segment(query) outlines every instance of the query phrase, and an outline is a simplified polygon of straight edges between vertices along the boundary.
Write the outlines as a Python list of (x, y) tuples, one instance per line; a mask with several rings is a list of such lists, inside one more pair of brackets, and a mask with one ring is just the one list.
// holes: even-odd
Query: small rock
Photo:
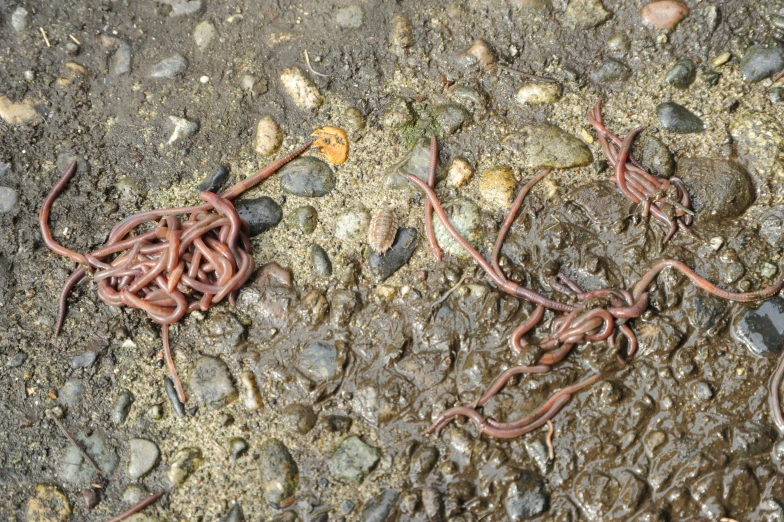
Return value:
[(271, 115), (266, 115), (260, 119), (257, 125), (257, 129), (255, 145), (255, 149), (257, 153), (263, 156), (269, 156), (278, 151), (282, 143), (283, 136), (280, 128), (277, 123)]
[(510, 209), (512, 198), (514, 194), (516, 183), (511, 167), (505, 165), (491, 168), (481, 174), (479, 184), (479, 192), (482, 199), (486, 202), (494, 209)]
[(86, 508), (88, 512), (90, 511), (98, 505), (100, 501), (98, 494), (94, 488), (87, 488), (82, 490), (82, 497)]
[(11, 168), (11, 164), (9, 163), (4, 162), (0, 161), (0, 177), (4, 176), (8, 173)]
[(340, 215), (336, 221), (335, 226), (335, 237), (343, 242), (354, 244), (364, 239), (367, 234), (370, 221), (370, 217), (367, 211), (362, 208), (354, 208)]
[(694, 396), (697, 400), (703, 401), (707, 401), (713, 398), (714, 393), (710, 386), (707, 382), (703, 381), (699, 381), (694, 383), (692, 387), (692, 392)]
[[(289, 224), (298, 228), (305, 234), (310, 234), (314, 232), (318, 222), (318, 217), (316, 209), (312, 206), (308, 205), (297, 207), (288, 217)], [(337, 221), (340, 222), (340, 217)]]
[[(185, 406), (181, 401), (178, 395), (177, 391), (171, 378), (167, 377), (164, 377), (164, 384), (167, 396), (175, 412), (179, 416), (185, 415)], [(160, 416), (153, 414), (154, 418), (160, 418)]]
[(557, 83), (548, 82), (546, 83), (530, 83), (522, 85), (515, 94), (515, 99), (519, 105), (551, 104), (559, 100), (562, 95), (562, 90), (561, 85)]
[(328, 464), (331, 473), (336, 479), (356, 485), (361, 484), (367, 475), (375, 466), (381, 458), (381, 451), (377, 448), (371, 446), (362, 441), (358, 436), (350, 436), (342, 441), (330, 459)]
[(412, 482), (424, 482), (437, 463), (439, 458), (439, 453), (438, 449), (432, 446), (420, 446), (412, 456), (409, 466), (409, 474)]
[(724, 52), (717, 56), (711, 60), (711, 64), (715, 67), (719, 67), (725, 64), (730, 60), (732, 56), (732, 52)]
[(676, 0), (661, 0), (648, 3), (642, 8), (641, 13), (644, 20), (659, 29), (665, 29), (672, 30), (684, 18), (689, 14), (689, 8), (681, 2)]
[(517, 522), (525, 518), (533, 517), (542, 513), (549, 508), (549, 499), (542, 481), (535, 472), (527, 470), (522, 470), (518, 478), (510, 484), (505, 495), (504, 504), (508, 517), (511, 522)]
[(304, 435), (311, 431), (315, 425), (318, 417), (311, 406), (303, 404), (295, 403), (287, 406), (283, 412), (289, 420), (289, 425), (298, 433)]
[(167, 473), (168, 478), (175, 487), (181, 487), (190, 475), (200, 468), (203, 463), (203, 457), (202, 452), (199, 448), (193, 447), (188, 447), (180, 450), (170, 459), (170, 467)]
[(777, 296), (764, 302), (755, 310), (747, 310), (740, 319), (735, 332), (738, 338), (756, 355), (763, 356), (771, 353), (775, 354), (780, 353), (784, 344), (784, 299)]
[(563, 23), (573, 29), (587, 29), (595, 27), (607, 21), (613, 14), (606, 10), (600, 0), (571, 0), (566, 9), (563, 16)]
[(762, 238), (772, 246), (780, 249), (784, 247), (784, 205), (779, 205), (769, 210), (762, 219), (759, 233)]
[(220, 165), (207, 176), (197, 187), (200, 192), (205, 191), (217, 193), (221, 187), (226, 181), (228, 179), (229, 171), (229, 167), (226, 165)]
[(190, 386), (196, 399), (202, 403), (217, 406), (229, 403), (237, 398), (237, 393), (228, 370), (224, 362), (217, 358), (209, 356), (203, 356), (196, 361), (191, 373)]
[(252, 95), (258, 95), (266, 93), (268, 89), (268, 85), (266, 79), (260, 79), (255, 76), (249, 74), (245, 74), (242, 78), (241, 84), (243, 89), (252, 93)]
[(383, 127), (396, 129), (404, 127), (412, 123), (413, 121), (413, 116), (410, 108), (408, 104), (403, 98), (397, 97), (392, 102), (387, 108), (383, 118)]
[(341, 372), (344, 358), (333, 343), (321, 341), (311, 341), (303, 347), (297, 362), (298, 368), (307, 376), (319, 382), (333, 379)]
[(784, 201), (784, 191), (780, 191), (780, 185), (784, 177), (784, 160), (781, 156), (780, 150), (784, 150), (784, 127), (776, 118), (769, 114), (762, 112), (747, 112), (736, 117), (731, 121), (729, 131), (734, 140), (738, 155), (754, 178), (757, 190), (758, 203), (776, 204)]
[(170, 79), (182, 74), (186, 71), (188, 64), (187, 60), (181, 54), (174, 54), (171, 56), (152, 66), (149, 76), (152, 78), (165, 78)]
[(441, 495), (437, 488), (430, 486), (422, 489), (422, 502), (425, 513), (430, 520), (436, 520), (440, 518), (442, 507), (442, 502)]
[(18, 33), (23, 33), (28, 29), (30, 17), (29, 12), (23, 7), (17, 7), (14, 11), (11, 16), (11, 24), (14, 30)]
[(777, 266), (771, 263), (767, 262), (763, 262), (759, 273), (763, 278), (770, 279), (775, 275), (778, 270)]
[(448, 185), (458, 188), (470, 180), (474, 173), (474, 169), (468, 161), (459, 157), (453, 159), (448, 171), (446, 181)]
[(65, 382), (61, 388), (59, 389), (58, 398), (59, 403), (64, 406), (71, 407), (75, 406), (80, 400), (84, 394), (84, 385), (79, 381), (71, 379)]
[(641, 163), (644, 168), (655, 175), (669, 179), (675, 172), (675, 163), (673, 155), (667, 146), (658, 138), (644, 131), (637, 137), (632, 148), (632, 156)]
[(283, 167), (279, 172), (281, 186), (284, 191), (294, 195), (306, 197), (320, 197), (330, 193), (336, 184), (336, 177), (329, 165), (319, 158), (309, 156), (295, 159)]
[[(101, 470), (110, 476), (119, 463), (119, 459), (114, 451), (109, 447), (104, 431), (95, 428), (89, 437), (83, 432), (76, 433), (74, 437), (88, 455), (94, 460)], [(65, 482), (76, 485), (84, 484), (97, 479), (98, 475), (92, 465), (86, 461), (76, 446), (69, 444), (64, 455), (60, 475)]]
[(134, 398), (133, 394), (127, 390), (122, 390), (118, 395), (114, 403), (111, 416), (112, 418), (112, 422), (117, 426), (123, 423), (126, 419), (129, 413), (132, 403), (133, 405)]
[(726, 309), (725, 302), (712, 295), (704, 295), (698, 294), (687, 299), (684, 304), (685, 311), (687, 312), (690, 323), (696, 328), (703, 331), (707, 331), (713, 328), (723, 320)]
[[(475, 247), (479, 245), (483, 234), (482, 219), (478, 206), (472, 201), (466, 199), (458, 198), (444, 204), (444, 209), (450, 222), (469, 243)], [(434, 233), (438, 243), (444, 252), (462, 259), (470, 259), (470, 254), (458, 243), (449, 234), (438, 216), (434, 214)]]
[(340, 505), (340, 508), (342, 513), (347, 515), (353, 512), (355, 508), (355, 504), (351, 500), (345, 499), (347, 500), (342, 501)]
[[(406, 173), (413, 175), (428, 183), (430, 159), (430, 140), (426, 138), (421, 138), (417, 142), (409, 151), (403, 159), (403, 160), (389, 169), (387, 178), (385, 184), (387, 188), (394, 189), (405, 189), (413, 191), (419, 191), (406, 177)], [(444, 177), (437, 171), (436, 178), (437, 183)]]
[(132, 484), (125, 488), (122, 495), (122, 501), (126, 504), (131, 505), (135, 505), (137, 504), (146, 498), (149, 497), (149, 493), (147, 489), (140, 485)]
[(585, 143), (554, 125), (543, 123), (532, 123), (522, 128), (520, 132), (511, 135), (506, 138), (504, 143), (523, 156), (524, 168), (543, 168), (564, 169), (590, 165), (593, 160), (592, 153)]
[(281, 206), (274, 200), (267, 196), (262, 196), (257, 198), (241, 200), (235, 203), (235, 208), (240, 217), (246, 221), (250, 228), (250, 237), (254, 237), (273, 228), (279, 224), (283, 215)]
[(435, 112), (435, 118), (441, 130), (442, 135), (447, 136), (454, 134), (458, 130), (465, 124), (471, 121), (471, 116), (465, 108), (456, 104), (446, 104), (437, 106)]
[(170, 17), (191, 15), (200, 12), (202, 8), (202, 0), (158, 0), (168, 4), (172, 7), (172, 10), (169, 14)]
[(11, 102), (7, 96), (0, 96), (0, 117), (8, 123), (16, 125), (33, 121), (38, 119), (39, 115), (34, 104), (30, 99), (26, 99), (20, 102)]
[(153, 469), (157, 463), (160, 456), (160, 452), (156, 444), (150, 440), (139, 438), (134, 438), (129, 441), (129, 457), (128, 474), (131, 479), (137, 479), (143, 476)]
[(169, 120), (173, 127), (173, 131), (166, 145), (170, 145), (185, 139), (196, 133), (199, 128), (198, 122), (190, 121), (184, 118), (169, 116)]
[(123, 41), (114, 39), (117, 47), (108, 60), (109, 74), (112, 76), (119, 76), (131, 72), (132, 52), (130, 45)]
[(88, 368), (92, 366), (96, 361), (98, 356), (96, 352), (91, 350), (86, 351), (73, 357), (71, 363), (72, 367), (77, 368)]
[(784, 69), (784, 42), (771, 37), (766, 39), (762, 42), (749, 48), (741, 60), (740, 65), (740, 71), (745, 81), (757, 82), (770, 77)]
[(666, 442), (666, 434), (661, 431), (652, 431), (645, 436), (644, 441), (644, 445), (646, 453), (649, 458), (653, 458), (654, 452), (659, 448)]
[(72, 512), (71, 507), (66, 496), (60, 489), (53, 485), (47, 484), (36, 484), (33, 495), (28, 499), (25, 505), (25, 517), (26, 522), (66, 522), (69, 518)]
[(227, 514), (217, 522), (245, 522), (244, 514), (240, 504), (236, 503)]
[(9, 187), (0, 186), (0, 213), (9, 213), (15, 208), (18, 201), (18, 196), (15, 190)]
[(727, 219), (733, 219), (741, 216), (754, 200), (755, 191), (750, 179), (744, 168), (735, 162), (716, 158), (683, 158), (677, 164), (677, 175), (687, 186), (691, 195), (692, 206), (700, 220), (716, 222)]
[(389, 21), (391, 28), (390, 37), (391, 47), (394, 52), (401, 52), (410, 47), (412, 42), (412, 30), (411, 23), (408, 17), (402, 14), (397, 14)]
[(208, 48), (210, 44), (217, 35), (217, 31), (212, 23), (208, 21), (203, 21), (197, 25), (193, 33), (193, 37), (198, 48), (204, 50)]
[(28, 355), (24, 352), (19, 351), (15, 353), (8, 359), (7, 366), (10, 368), (16, 368), (22, 366), (27, 359)]
[(241, 401), (246, 410), (251, 411), (258, 411), (263, 405), (260, 392), (254, 373), (250, 370), (246, 370), (241, 373), (240, 380), (242, 387)]
[(380, 255), (368, 248), (368, 266), (376, 282), (382, 282), (390, 277), (409, 261), (415, 250), (417, 245), (418, 233), (415, 228), (400, 228), (392, 245), (387, 251)]
[(657, 105), (657, 115), (660, 123), (663, 128), (671, 132), (680, 134), (695, 133), (702, 133), (705, 129), (704, 123), (700, 118), (685, 107), (673, 102), (666, 102)]
[(371, 499), (365, 505), (361, 517), (361, 522), (384, 522), (393, 518), (394, 514), (397, 510), (397, 505), (399, 501), (399, 494), (393, 490), (385, 490)]
[(244, 438), (240, 437), (232, 437), (228, 442), (229, 448), (229, 452), (234, 460), (236, 460), (247, 453), (249, 446), (248, 442)]
[(276, 439), (269, 439), (261, 445), (259, 459), (261, 475), (261, 485), (265, 500), (272, 506), (279, 509), (295, 492), (298, 484), (299, 474), (297, 465), (286, 446), (280, 441)]
[(334, 433), (339, 433), (343, 434), (347, 433), (351, 428), (353, 422), (351, 418), (346, 416), (338, 415), (329, 415), (324, 420), (325, 426), (328, 431)]
[(328, 254), (320, 245), (314, 243), (310, 245), (310, 250), (309, 248), (311, 263), (314, 273), (321, 277), (330, 277), (332, 274), (332, 264)]
[(696, 78), (697, 67), (693, 61), (688, 59), (682, 59), (666, 74), (665, 81), (674, 87), (681, 89), (686, 89), (693, 83)]
[(364, 10), (362, 6), (358, 5), (353, 5), (346, 7), (337, 9), (335, 15), (335, 19), (338, 26), (345, 29), (358, 29), (362, 27), (364, 14)]
[(623, 63), (619, 61), (611, 59), (607, 59), (595, 72), (591, 73), (591, 79), (596, 83), (603, 84), (624, 81), (630, 78), (632, 73), (631, 69)]
[(768, 97), (771, 104), (778, 104), (784, 101), (784, 88), (780, 87), (774, 87), (770, 89)]
[(297, 67), (291, 67), (282, 72), (280, 78), (284, 88), (295, 104), (300, 108), (309, 111), (315, 111), (323, 104), (324, 99), (318, 89), (304, 73)]

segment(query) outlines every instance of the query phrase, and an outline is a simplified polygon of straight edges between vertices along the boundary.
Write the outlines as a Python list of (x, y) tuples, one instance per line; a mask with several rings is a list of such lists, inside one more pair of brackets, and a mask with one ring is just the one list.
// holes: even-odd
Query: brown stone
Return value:
[(681, 2), (676, 0), (659, 0), (647, 4), (641, 9), (641, 14), (645, 21), (657, 28), (671, 30), (683, 19), (689, 14), (689, 8)]

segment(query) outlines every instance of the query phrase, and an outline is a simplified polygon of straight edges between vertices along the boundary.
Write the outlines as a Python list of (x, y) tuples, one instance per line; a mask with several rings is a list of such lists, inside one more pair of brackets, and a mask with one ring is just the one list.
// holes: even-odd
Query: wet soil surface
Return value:
[[(784, 65), (784, 1), (660, 2), (650, 10), (690, 11), (670, 29), (656, 28), (642, 1), (538, 0), (427, 2), (280, 2), (162, 1), (0, 2), (0, 520), (106, 520), (155, 492), (166, 494), (135, 520), (499, 520), (784, 520), (784, 448), (769, 412), (768, 384), (784, 339), (784, 302), (734, 304), (704, 293), (675, 272), (663, 271), (652, 286), (649, 310), (631, 323), (641, 343), (636, 358), (623, 366), (608, 342), (581, 344), (549, 373), (518, 377), (483, 408), (496, 419), (521, 418), (554, 392), (601, 370), (603, 380), (576, 395), (555, 418), (554, 459), (547, 457), (546, 427), (514, 440), (489, 439), (470, 422), (454, 421), (438, 436), (420, 434), (446, 408), (475, 402), (501, 371), (532, 360), (529, 352), (515, 357), (507, 339), (535, 306), (501, 292), (454, 244), (436, 264), (424, 238), (422, 196), (399, 181), (398, 162), (413, 172), (427, 164), (419, 138), (439, 134), (439, 195), (466, 224), (478, 249), (488, 255), (509, 201), (501, 177), (484, 173), (505, 165), (518, 189), (541, 166), (559, 166), (528, 195), (503, 250), (502, 266), (510, 278), (564, 302), (570, 300), (549, 287), (549, 275), (559, 269), (585, 288), (631, 288), (656, 260), (675, 257), (729, 291), (757, 290), (781, 278), (784, 154), (782, 86), (769, 78)], [(346, 128), (351, 146), (346, 164), (300, 163), (304, 188), (293, 191), (274, 177), (242, 197), (261, 200), (262, 232), (252, 239), (257, 267), (273, 261), (292, 270), (294, 284), (259, 273), (236, 300), (190, 314), (171, 330), (176, 362), (190, 399), (183, 406), (165, 380), (159, 328), (139, 311), (104, 305), (91, 281), (73, 291), (62, 335), (53, 337), (59, 291), (74, 266), (45, 248), (36, 221), (41, 203), (62, 170), (75, 158), (80, 169), (55, 204), (50, 221), (56, 239), (80, 253), (101, 246), (115, 222), (140, 210), (197, 203), (201, 183), (223, 167), (224, 188), (304, 142), (322, 124)], [(619, 193), (585, 114), (603, 96), (607, 127), (620, 135), (645, 124), (644, 167), (676, 171), (695, 196), (694, 235), (680, 233), (663, 246), (664, 230)], [(386, 259), (367, 251), (368, 219), (384, 205), (393, 209), (401, 231)], [(99, 477), (50, 418), (56, 417), (106, 472)], [(557, 313), (548, 312), (528, 341), (544, 340)], [(555, 80), (558, 86), (487, 65), (482, 59)], [(464, 54), (477, 37), (485, 40), (494, 56)], [(665, 114), (656, 107), (671, 100), (690, 111)], [(703, 132), (676, 133), (697, 121)], [(292, 66), (300, 84), (287, 88)]]

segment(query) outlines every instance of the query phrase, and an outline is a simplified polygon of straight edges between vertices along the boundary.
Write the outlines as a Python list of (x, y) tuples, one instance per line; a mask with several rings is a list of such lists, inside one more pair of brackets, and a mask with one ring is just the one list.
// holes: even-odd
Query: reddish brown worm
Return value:
[(139, 512), (145, 508), (152, 504), (162, 497), (164, 493), (160, 492), (149, 497), (145, 499), (121, 514), (116, 516), (106, 522), (120, 522)]
[[(428, 242), (437, 262), (442, 261), (442, 251), (437, 242), (435, 235), (433, 223), (433, 210), (431, 202), (428, 199), (425, 204), (425, 229)], [(434, 134), (431, 138), (430, 151), (430, 158), (428, 180), (428, 184), (431, 189), (435, 188), (436, 175), (438, 160), (438, 144), (436, 136)]]

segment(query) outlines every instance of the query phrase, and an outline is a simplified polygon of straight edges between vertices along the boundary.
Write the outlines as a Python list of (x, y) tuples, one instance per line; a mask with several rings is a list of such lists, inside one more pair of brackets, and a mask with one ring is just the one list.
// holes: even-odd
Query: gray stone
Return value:
[(117, 48), (108, 60), (109, 71), (110, 76), (118, 76), (129, 73), (131, 71), (132, 59), (132, 52), (131, 48), (127, 43), (117, 40)]
[(393, 490), (385, 490), (371, 499), (365, 505), (361, 517), (361, 522), (383, 522), (394, 519), (399, 501), (399, 494)]
[(747, 310), (740, 319), (735, 332), (737, 336), (755, 355), (778, 354), (784, 345), (784, 299), (777, 296), (764, 302), (755, 310)]
[(173, 55), (162, 60), (151, 68), (149, 77), (154, 78), (173, 78), (184, 73), (186, 71), (188, 64), (187, 60), (180, 54), (173, 54)]
[(437, 106), (435, 112), (435, 117), (443, 136), (448, 136), (455, 133), (458, 130), (471, 121), (471, 114), (463, 107), (456, 104), (446, 104)]
[(244, 514), (240, 504), (236, 503), (225, 516), (221, 518), (218, 522), (244, 522), (245, 520)]
[(13, 189), (9, 187), (0, 186), (0, 213), (8, 213), (15, 209), (18, 202), (18, 197), (17, 192)]
[(601, 65), (596, 71), (590, 75), (593, 82), (603, 84), (624, 81), (630, 78), (632, 71), (628, 66), (617, 60), (609, 59), (604, 62)]
[(381, 458), (381, 452), (379, 449), (369, 445), (364, 442), (357, 436), (350, 436), (342, 441), (330, 459), (328, 464), (332, 476), (339, 480), (352, 484), (357, 485), (361, 484), (367, 475), (375, 466)]
[(523, 470), (515, 481), (510, 484), (505, 495), (504, 504), (508, 517), (511, 522), (517, 522), (526, 518), (532, 517), (540, 514), (547, 510), (549, 506), (549, 498), (546, 492), (543, 482), (535, 472), (528, 470)]
[(631, 42), (628, 36), (624, 33), (616, 33), (610, 37), (607, 41), (607, 45), (609, 49), (616, 52), (623, 53), (628, 52), (631, 48)]
[(409, 472), (410, 480), (415, 483), (418, 482), (424, 483), (426, 479), (437, 463), (439, 458), (439, 452), (437, 448), (433, 446), (420, 446), (412, 456), (409, 465)]
[(134, 400), (133, 394), (127, 390), (122, 390), (118, 395), (114, 403), (111, 414), (112, 422), (116, 425), (121, 425), (126, 419)]
[(321, 197), (331, 192), (336, 183), (336, 177), (329, 165), (322, 160), (318, 158), (308, 156), (295, 159), (280, 169), (278, 176), (283, 190), (294, 195), (306, 197)]
[(177, 391), (171, 378), (167, 377), (164, 377), (164, 385), (166, 392), (168, 398), (177, 416), (181, 416), (185, 414), (185, 406), (181, 401), (178, 395)]
[(84, 394), (84, 385), (79, 381), (71, 379), (65, 382), (61, 388), (59, 389), (58, 398), (59, 403), (64, 406), (71, 407), (75, 406), (81, 399)]
[(225, 165), (220, 165), (215, 169), (196, 187), (200, 192), (205, 191), (218, 193), (219, 190), (228, 178), (229, 172), (229, 166)]
[(77, 355), (72, 358), (71, 365), (75, 368), (88, 368), (92, 366), (96, 361), (98, 356), (96, 352), (91, 350), (89, 350)]
[(754, 200), (755, 191), (750, 179), (744, 168), (735, 162), (716, 158), (683, 158), (677, 164), (677, 175), (689, 189), (693, 209), (697, 212), (698, 219), (708, 222), (717, 222), (727, 219), (733, 219), (741, 216)]
[(3, 177), (10, 171), (11, 167), (11, 163), (0, 161), (0, 177)]
[(318, 222), (318, 215), (316, 209), (310, 205), (306, 205), (296, 208), (288, 217), (288, 221), (290, 225), (299, 228), (304, 234), (312, 234), (316, 229)]
[(229, 451), (233, 459), (236, 460), (238, 459), (247, 453), (249, 446), (248, 442), (244, 438), (240, 437), (232, 437), (228, 442), (229, 447)]
[(191, 373), (190, 386), (196, 399), (201, 403), (219, 406), (231, 402), (237, 398), (237, 393), (229, 372), (224, 362), (217, 358), (209, 356), (203, 356), (197, 360)]
[(125, 488), (122, 495), (122, 501), (126, 504), (131, 505), (135, 505), (150, 496), (148, 490), (144, 487), (136, 484), (132, 484)]
[[(464, 238), (476, 248), (480, 243), (483, 235), (482, 218), (479, 208), (473, 201), (459, 198), (444, 203), (444, 209), (450, 222), (460, 234)], [(470, 254), (456, 241), (449, 234), (438, 216), (434, 214), (434, 232), (438, 243), (445, 253), (464, 259), (470, 259)]]
[(287, 406), (283, 412), (289, 421), (288, 425), (292, 427), (297, 433), (304, 435), (311, 431), (317, 421), (318, 417), (311, 406), (304, 404), (295, 403)]
[(312, 341), (305, 345), (301, 352), (297, 362), (298, 368), (309, 377), (317, 381), (327, 381), (337, 377), (342, 370), (343, 358), (335, 344), (322, 341)]
[(682, 59), (666, 74), (665, 81), (674, 87), (681, 89), (687, 89), (693, 83), (696, 78), (697, 67), (693, 61), (688, 59)]
[(326, 278), (332, 276), (332, 264), (328, 254), (320, 245), (314, 243), (310, 245), (309, 251), (311, 263), (314, 273), (321, 277)]
[[(89, 437), (85, 433), (79, 432), (74, 437), (84, 450), (108, 476), (116, 469), (119, 459), (115, 452), (108, 446), (106, 437), (103, 431), (96, 428)], [(85, 460), (78, 448), (73, 445), (69, 444), (65, 453), (61, 470), (61, 477), (64, 481), (74, 485), (84, 485), (98, 478), (98, 474), (89, 462)]]
[(347, 499), (342, 501), (340, 505), (340, 509), (343, 514), (347, 515), (353, 512), (355, 508), (355, 503), (350, 500)]
[(370, 271), (377, 282), (383, 281), (390, 277), (410, 260), (417, 246), (418, 233), (415, 228), (402, 228), (398, 230), (395, 240), (392, 245), (387, 251), (380, 255), (368, 248), (368, 264)]
[(689, 321), (694, 327), (700, 330), (705, 331), (709, 330), (720, 324), (725, 314), (726, 308), (725, 301), (721, 300), (713, 295), (707, 295), (699, 294), (686, 299), (684, 305), (684, 309), (688, 315)]
[(563, 16), (563, 23), (573, 29), (586, 29), (595, 27), (607, 21), (613, 14), (606, 10), (600, 0), (570, 0)]
[(741, 60), (740, 65), (740, 71), (744, 80), (752, 82), (757, 82), (770, 77), (784, 69), (784, 42), (774, 38), (770, 37), (760, 43), (749, 48)]
[(522, 156), (524, 167), (529, 168), (544, 168), (565, 169), (590, 165), (593, 160), (592, 153), (585, 143), (554, 125), (543, 123), (532, 123), (525, 126), (517, 133), (507, 136), (503, 144), (515, 151)]
[(199, 49), (204, 50), (209, 47), (209, 46), (217, 34), (217, 32), (213, 24), (208, 21), (203, 21), (196, 26), (193, 35), (194, 41)]
[(228, 311), (218, 311), (210, 314), (203, 324), (205, 336), (215, 339), (219, 341), (225, 351), (229, 351), (237, 346), (241, 343), (245, 333), (245, 327), (235, 315)]
[(261, 475), (261, 485), (265, 500), (273, 507), (279, 508), (296, 492), (299, 476), (298, 468), (287, 447), (280, 441), (276, 439), (269, 439), (262, 444), (259, 452), (260, 456), (259, 460)]
[(197, 122), (174, 116), (169, 116), (169, 120), (172, 126), (172, 132), (166, 145), (172, 145), (191, 136), (197, 132), (199, 128), (199, 123)]
[(335, 225), (335, 237), (341, 241), (354, 244), (365, 239), (370, 221), (370, 217), (367, 211), (362, 208), (355, 208), (347, 211), (337, 218)]
[(159, 0), (172, 6), (172, 10), (169, 14), (170, 17), (191, 15), (196, 14), (202, 9), (202, 0)]
[(28, 358), (27, 354), (24, 352), (18, 351), (11, 356), (6, 363), (7, 367), (12, 368), (16, 368), (22, 366)]
[(246, 221), (250, 228), (250, 237), (253, 237), (273, 228), (279, 224), (283, 215), (281, 206), (274, 200), (267, 196), (262, 196), (258, 198), (240, 200), (235, 203), (235, 207), (240, 217)]
[(683, 106), (673, 102), (665, 102), (657, 106), (657, 115), (660, 123), (663, 128), (671, 132), (680, 134), (695, 133), (702, 133), (705, 129), (704, 123), (699, 117)]
[(761, 221), (759, 235), (772, 246), (780, 249), (784, 247), (784, 205), (779, 205), (769, 210), (764, 216)]
[(707, 382), (703, 381), (698, 381), (692, 385), (692, 392), (695, 399), (702, 401), (707, 401), (713, 398), (714, 394), (713, 390)]
[(141, 438), (134, 438), (129, 441), (129, 455), (128, 476), (134, 480), (140, 478), (150, 472), (158, 462), (160, 456), (160, 452), (156, 444), (149, 440)]
[(357, 29), (362, 27), (364, 14), (364, 10), (362, 6), (358, 5), (350, 5), (352, 6), (336, 9), (335, 19), (338, 26), (345, 29)]
[(170, 459), (170, 466), (167, 475), (172, 484), (176, 487), (181, 487), (184, 483), (194, 472), (200, 468), (203, 463), (203, 455), (201, 450), (196, 447), (188, 447), (180, 450)]
[[(385, 183), (387, 188), (396, 189), (406, 189), (414, 191), (419, 190), (406, 178), (406, 174), (411, 174), (426, 182), (428, 181), (430, 158), (430, 138), (421, 138), (416, 143), (409, 151), (403, 159), (403, 160), (389, 169), (387, 178)], [(436, 179), (439, 181), (444, 177), (443, 171), (437, 171)]]
[(17, 7), (14, 11), (11, 16), (11, 25), (16, 32), (21, 33), (25, 32), (29, 26), (30, 16), (28, 11), (23, 7)]
[(632, 156), (638, 161), (650, 172), (660, 177), (669, 178), (675, 173), (675, 163), (673, 155), (665, 144), (658, 138), (652, 135), (648, 132), (643, 131), (635, 140), (632, 149)]

